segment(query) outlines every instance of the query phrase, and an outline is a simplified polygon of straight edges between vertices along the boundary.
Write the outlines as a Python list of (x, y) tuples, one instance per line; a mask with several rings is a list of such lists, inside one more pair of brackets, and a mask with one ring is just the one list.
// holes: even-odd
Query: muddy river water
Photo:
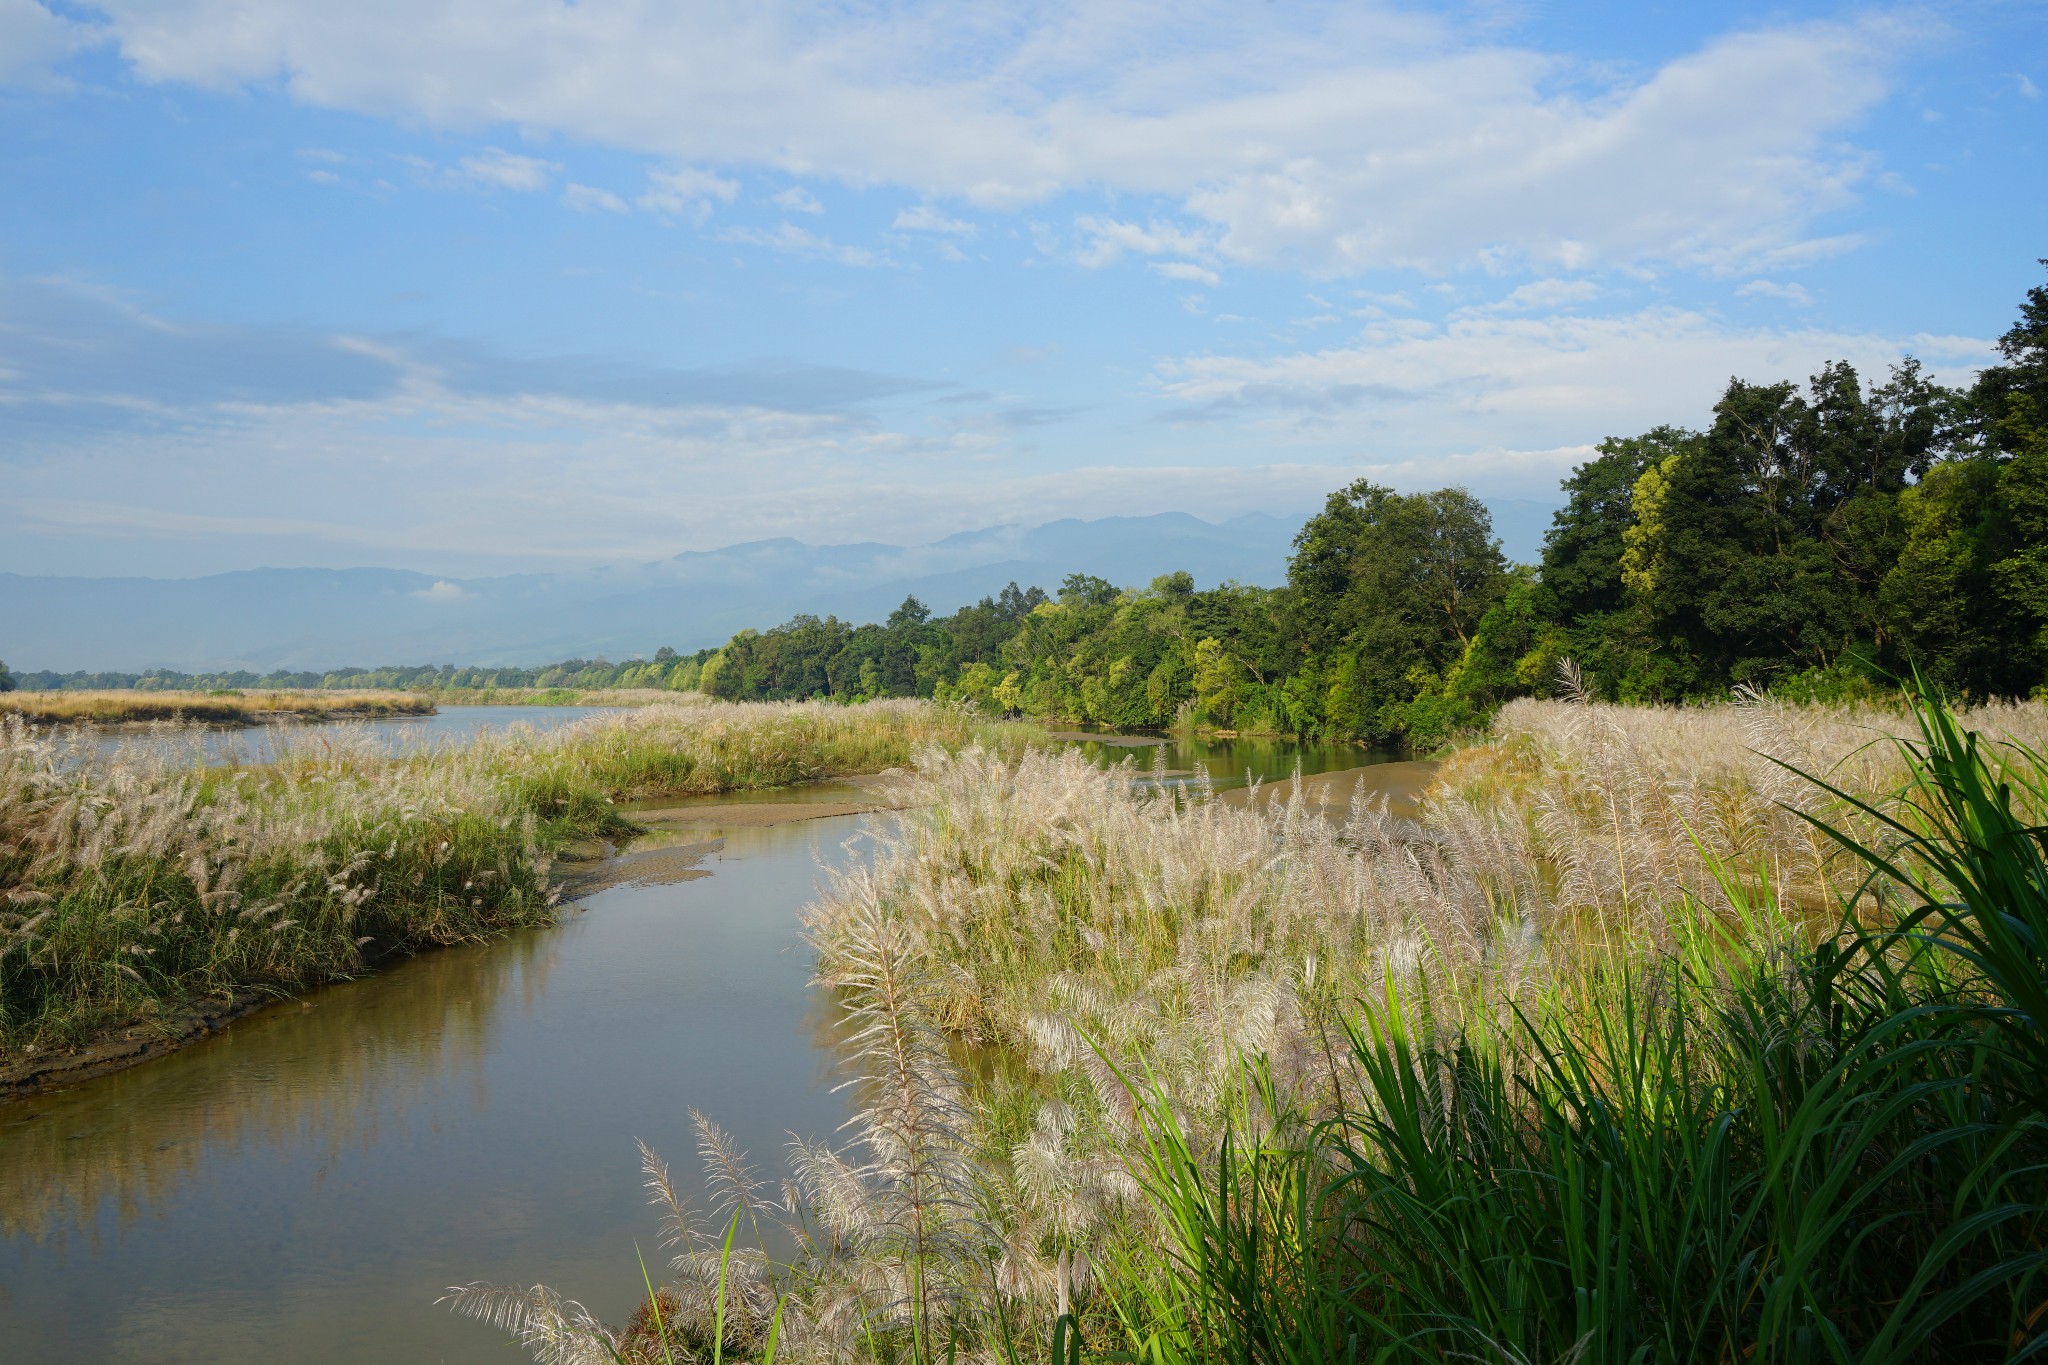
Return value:
[[(841, 814), (769, 824), (748, 806), (813, 804), (844, 811), (855, 791), (829, 786), (769, 793), (695, 813), (642, 875), (589, 893), (554, 926), (486, 945), (437, 951), (267, 1009), (200, 1043), (110, 1076), (0, 1107), (0, 1359), (12, 1362), (500, 1362), (522, 1358), (497, 1332), (434, 1305), (444, 1286), (459, 1282), (546, 1283), (616, 1322), (634, 1305), (641, 1251), (657, 1265), (656, 1218), (645, 1203), (634, 1138), (644, 1139), (694, 1180), (693, 1107), (719, 1120), (765, 1167), (778, 1168), (787, 1133), (829, 1137), (849, 1112), (835, 1069), (830, 1001), (806, 985), (812, 966), (797, 923), (825, 865), (862, 854), (863, 831), (885, 815)], [(1172, 777), (1207, 765), (1224, 784), (1359, 766), (1375, 756), (1343, 748), (1303, 749), (1265, 740), (1139, 747), (1138, 762)], [(1119, 758), (1124, 747), (1096, 740), (1095, 752)]]

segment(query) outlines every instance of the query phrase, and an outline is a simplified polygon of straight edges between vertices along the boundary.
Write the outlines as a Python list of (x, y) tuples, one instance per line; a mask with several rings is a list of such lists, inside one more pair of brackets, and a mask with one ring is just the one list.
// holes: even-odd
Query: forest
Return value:
[(1509, 699), (1550, 691), (1562, 660), (1574, 661), (1593, 696), (1627, 703), (1714, 700), (1747, 688), (1795, 700), (1851, 700), (1886, 692), (1915, 672), (1961, 698), (2029, 696), (2048, 686), (2048, 286), (2033, 287), (1997, 346), (2001, 358), (1964, 389), (1938, 384), (1911, 358), (1874, 383), (1838, 361), (1801, 383), (1730, 380), (1704, 431), (1667, 426), (1599, 443), (1596, 457), (1573, 471), (1538, 565), (1509, 565), (1493, 537), (1486, 507), (1462, 488), (1404, 495), (1362, 479), (1334, 493), (1297, 535), (1284, 586), (1199, 588), (1186, 571), (1131, 590), (1076, 572), (1054, 594), (1017, 588), (936, 619), (913, 598), (878, 625), (801, 616), (768, 631), (743, 631), (701, 664), (701, 690), (728, 699), (927, 697), (970, 700), (997, 711), (1122, 728), (1187, 726), (1429, 746), (1481, 723)]
[[(279, 670), (261, 673), (245, 670), (193, 673), (158, 668), (140, 672), (33, 671), (13, 675), (13, 680), (26, 690), (84, 690), (201, 691), (224, 689), (479, 691), (500, 689), (556, 689), (589, 690), (640, 688), (695, 691), (703, 663), (717, 651), (706, 649), (687, 655), (663, 646), (650, 658), (623, 661), (572, 659), (531, 668), (488, 666), (426, 665), (303, 671)], [(6, 690), (10, 683), (0, 675), (0, 690)]]

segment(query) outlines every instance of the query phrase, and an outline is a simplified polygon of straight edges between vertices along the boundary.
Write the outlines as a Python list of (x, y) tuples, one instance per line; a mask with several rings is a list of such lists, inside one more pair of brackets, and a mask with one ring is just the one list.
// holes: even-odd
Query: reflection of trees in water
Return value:
[(222, 1036), (67, 1091), (28, 1099), (0, 1111), (0, 1235), (42, 1242), (89, 1228), (109, 1208), (125, 1228), (215, 1161), (250, 1148), (317, 1141), (327, 1158), (376, 1140), (384, 1124), (420, 1097), (468, 1078), (480, 1108), (484, 1101), (481, 1064), (496, 1017), (514, 989), (524, 1009), (543, 991), (562, 944), (560, 932), (524, 933), (490, 945), (433, 951), (372, 978), (327, 988), (309, 997), (310, 1010), (291, 1000), (230, 1027)]

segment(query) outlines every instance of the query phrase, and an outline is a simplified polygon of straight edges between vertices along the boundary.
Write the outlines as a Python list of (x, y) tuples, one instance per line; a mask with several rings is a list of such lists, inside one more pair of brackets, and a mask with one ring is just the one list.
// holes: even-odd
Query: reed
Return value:
[(572, 841), (634, 832), (614, 803), (634, 797), (711, 793), (890, 768), (923, 746), (974, 741), (1026, 744), (1034, 733), (926, 703), (893, 702), (864, 707), (755, 704), (652, 707), (589, 719), (540, 736), (522, 729), (401, 757), (385, 757), (363, 731), (282, 732), (280, 761), (263, 768), (204, 768), (158, 746), (127, 746), (109, 756), (85, 737), (34, 729), (15, 716), (0, 718), (0, 1046), (16, 1058), (71, 1045), (116, 1024), (160, 1018), (197, 998), (254, 990), (282, 992), (365, 969), (379, 955), (474, 939), (548, 921), (554, 910), (551, 862)]
[(205, 692), (106, 690), (0, 692), (0, 716), (15, 715), (33, 724), (111, 724), (157, 722), (251, 724), (280, 720), (315, 720), (432, 714), (434, 700), (417, 694), (385, 691), (224, 690)]
[[(1454, 758), (1414, 824), (1377, 805), (1240, 807), (1159, 790), (1134, 768), (1100, 771), (1072, 753), (926, 750), (905, 782), (910, 806), (806, 914), (820, 975), (851, 1011), (863, 1104), (853, 1152), (799, 1149), (781, 1207), (800, 1248), (756, 1293), (799, 1327), (779, 1348), (805, 1360), (1023, 1359), (1080, 1339), (1133, 1360), (1869, 1361), (2004, 1359), (2039, 1350), (2048, 1131), (2041, 1107), (2048, 786), (2043, 707), (1803, 711), (1762, 700), (1704, 712), (1522, 702), (1504, 712), (1486, 747)], [(709, 1264), (702, 1250), (649, 1300), (703, 1313)], [(704, 1337), (660, 1339), (675, 1358), (759, 1352), (762, 1337)], [(993, 1078), (968, 1086), (942, 1034), (986, 1049)], [(607, 1341), (635, 1350), (660, 1310)]]
[(700, 693), (657, 688), (490, 687), (425, 687), (409, 689), (407, 694), (425, 699), (434, 705), (451, 707), (524, 705), (541, 706), (585, 706), (611, 708), (660, 705), (673, 706), (713, 704), (713, 699)]

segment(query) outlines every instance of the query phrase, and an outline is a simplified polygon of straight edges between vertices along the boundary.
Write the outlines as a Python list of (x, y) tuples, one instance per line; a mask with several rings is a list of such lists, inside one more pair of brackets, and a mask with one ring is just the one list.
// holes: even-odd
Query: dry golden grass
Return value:
[[(905, 807), (876, 833), (876, 855), (835, 875), (805, 918), (823, 984), (846, 1006), (863, 1102), (850, 1152), (798, 1144), (794, 1180), (774, 1206), (801, 1252), (784, 1278), (751, 1249), (732, 1283), (745, 1321), (727, 1329), (726, 1354), (756, 1351), (767, 1305), (781, 1304), (787, 1357), (836, 1361), (933, 1358), (922, 1343), (958, 1329), (968, 1359), (998, 1360), (1006, 1342), (1038, 1339), (1071, 1304), (1095, 1332), (1116, 1333), (1097, 1275), (1156, 1276), (1188, 1232), (1134, 1181), (1166, 1107), (1202, 1180), (1215, 1175), (1227, 1131), (1238, 1155), (1297, 1146), (1316, 1123), (1377, 1105), (1345, 1027), (1369, 999), (1413, 1022), (1418, 1037), (1499, 1037), (1508, 1019), (1566, 1011), (1668, 951), (1718, 938), (1689, 930), (1739, 918), (1752, 963), (1783, 963), (1818, 913), (1859, 879), (1800, 812), (1871, 832), (1846, 804), (1779, 765), (1790, 764), (1860, 796), (1883, 800), (1907, 775), (1895, 745), (1911, 718), (1879, 710), (1802, 709), (1764, 703), (1682, 710), (1521, 702), (1501, 714), (1488, 744), (1453, 757), (1411, 821), (1362, 794), (1339, 812), (1313, 806), (1295, 783), (1287, 800), (1216, 801), (1198, 785), (1188, 799), (1149, 783), (1135, 765), (1105, 772), (1072, 750), (926, 749), (896, 795)], [(706, 1168), (720, 1197), (709, 1223), (693, 1223), (672, 1199), (666, 1168), (649, 1154), (648, 1177), (677, 1257), (653, 1313), (617, 1333), (543, 1289), (458, 1288), (456, 1306), (513, 1330), (543, 1358), (660, 1359), (670, 1347), (708, 1356), (722, 1297), (720, 1221), (756, 1195), (739, 1157), (707, 1137)], [(1978, 708), (1963, 719), (1992, 740), (2048, 741), (2048, 705)], [(1595, 1073), (1611, 1061), (1596, 1038), (1575, 1054)], [(1156, 1098), (1149, 1126), (1131, 1084)]]
[(549, 706), (638, 707), (655, 705), (682, 706), (713, 704), (714, 699), (700, 693), (648, 688), (585, 689), (562, 688), (492, 688), (419, 689), (412, 694), (446, 707), (520, 705)]
[(981, 721), (965, 710), (898, 700), (853, 707), (801, 704), (671, 704), (590, 717), (542, 735), (524, 727), (392, 758), (361, 725), (284, 733), (276, 761), (263, 767), (198, 767), (156, 744), (102, 752), (90, 733), (0, 715), (0, 1049), (62, 1045), (197, 996), (256, 987), (283, 991), (363, 968), (366, 953), (479, 938), (551, 916), (550, 857), (576, 838), (632, 833), (615, 800), (763, 787), (903, 765), (920, 746), (1031, 740), (1036, 730)]
[(15, 714), (33, 724), (73, 723), (188, 722), (219, 724), (250, 724), (279, 719), (308, 720), (431, 714), (435, 708), (432, 698), (406, 692), (352, 691), (253, 690), (245, 692), (186, 692), (129, 690), (0, 692), (0, 716)]

